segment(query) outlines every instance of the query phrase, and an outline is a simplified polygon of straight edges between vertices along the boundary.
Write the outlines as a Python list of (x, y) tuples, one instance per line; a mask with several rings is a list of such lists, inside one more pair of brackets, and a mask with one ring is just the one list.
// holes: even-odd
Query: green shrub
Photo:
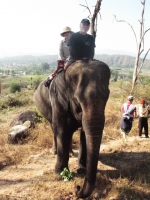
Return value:
[(33, 88), (36, 89), (37, 89), (38, 86), (41, 82), (41, 78), (38, 78), (34, 80), (33, 83)]
[(16, 91), (20, 92), (21, 90), (21, 89), (20, 85), (16, 83), (12, 83), (10, 86), (9, 91), (10, 89), (10, 93), (15, 93)]
[(21, 106), (22, 104), (22, 102), (14, 96), (10, 95), (8, 95), (4, 97), (1, 99), (0, 105), (0, 109), (5, 109), (9, 107), (17, 106)]
[(21, 92), (18, 93), (17, 91), (16, 93), (3, 96), (1, 94), (0, 106), (0, 110), (7, 109), (13, 107), (18, 107), (28, 105), (32, 103), (33, 103), (31, 96), (31, 94), (30, 93), (26, 93), (25, 91)]
[(60, 174), (63, 180), (65, 181), (69, 181), (73, 180), (74, 176), (74, 175), (69, 169), (65, 168), (64, 168), (62, 172)]

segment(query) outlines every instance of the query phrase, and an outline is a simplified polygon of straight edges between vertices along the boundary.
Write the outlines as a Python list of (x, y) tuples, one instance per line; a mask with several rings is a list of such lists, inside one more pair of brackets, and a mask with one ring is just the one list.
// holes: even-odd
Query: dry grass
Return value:
[[(45, 121), (36, 125), (35, 129), (32, 130), (30, 137), (18, 145), (12, 145), (7, 142), (7, 134), (9, 127), (9, 120), (7, 124), (4, 119), (1, 123), (0, 134), (0, 200), (10, 199), (11, 200), (19, 199), (60, 200), (75, 200), (74, 187), (76, 185), (82, 185), (85, 177), (80, 177), (76, 174), (79, 137), (79, 131), (76, 132), (73, 137), (73, 149), (75, 153), (75, 157), (70, 158), (69, 165), (70, 169), (75, 173), (75, 180), (68, 182), (64, 182), (59, 175), (55, 175), (53, 171), (56, 160), (56, 156), (50, 154), (49, 150), (52, 145), (52, 133), (49, 126)], [(116, 89), (111, 93), (115, 94), (115, 90), (117, 95), (109, 98), (106, 108), (106, 121), (103, 136), (98, 166), (96, 185), (94, 192), (88, 199), (89, 200), (99, 199), (104, 200), (150, 200), (150, 139), (138, 139), (138, 128), (137, 130), (138, 118), (133, 123), (133, 128), (128, 137), (129, 141), (128, 143), (124, 143), (121, 137), (119, 129), (120, 121), (121, 117), (120, 108), (122, 101), (118, 96), (118, 92)], [(13, 118), (13, 112), (16, 114), (26, 108), (22, 107), (16, 111), (7, 111), (7, 113), (3, 113), (1, 118), (7, 114), (7, 120)], [(33, 105), (31, 107), (35, 109)]]

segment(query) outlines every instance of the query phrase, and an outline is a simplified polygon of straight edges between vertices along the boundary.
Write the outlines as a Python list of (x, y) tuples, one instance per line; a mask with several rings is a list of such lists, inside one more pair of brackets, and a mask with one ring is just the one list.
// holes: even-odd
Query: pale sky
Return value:
[[(75, 32), (79, 31), (80, 20), (88, 17), (89, 13), (86, 9), (78, 4), (86, 5), (85, 0), (14, 0), (0, 0), (0, 57), (32, 54), (45, 54), (52, 55), (58, 53), (58, 45), (61, 39), (60, 33), (65, 26), (70, 26), (73, 31)], [(139, 38), (139, 30), (140, 24), (138, 20), (140, 20), (142, 11), (141, 0), (103, 0), (101, 6), (101, 19), (98, 20), (98, 28), (96, 42), (96, 53), (105, 49), (128, 51), (132, 53), (136, 53), (136, 45), (134, 35), (130, 27), (125, 23), (118, 23), (113, 20), (113, 15), (116, 15), (118, 20), (125, 20), (131, 24), (137, 33), (137, 37)], [(150, 28), (150, 0), (146, 0), (145, 15), (145, 29)], [(146, 33), (145, 42), (145, 51), (147, 51), (150, 46), (150, 31)], [(96, 4), (96, 0), (86, 0), (93, 14), (93, 6)]]

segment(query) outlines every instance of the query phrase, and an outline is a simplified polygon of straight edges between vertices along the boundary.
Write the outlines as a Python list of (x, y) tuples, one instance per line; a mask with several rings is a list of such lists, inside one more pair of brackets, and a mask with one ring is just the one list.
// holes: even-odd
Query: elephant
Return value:
[(75, 62), (71, 64), (68, 68), (57, 75), (51, 83), (49, 88), (44, 87), (44, 81), (40, 83), (40, 84), (34, 94), (34, 101), (36, 106), (44, 117), (48, 120), (51, 125), (54, 135), (54, 141), (56, 145), (57, 151), (57, 158), (55, 166), (55, 173), (59, 173), (63, 171), (64, 168), (68, 168), (69, 154), (69, 148), (73, 133), (80, 127), (83, 127), (80, 136), (80, 143), (78, 159), (78, 168), (77, 172), (80, 172), (80, 169), (85, 171), (85, 176), (84, 183), (82, 187), (78, 186), (75, 187), (75, 193), (78, 198), (85, 198), (91, 195), (95, 187), (97, 169), (101, 140), (104, 127), (105, 119), (105, 107), (110, 93), (109, 89), (110, 69), (105, 63), (98, 60), (93, 60), (90, 64), (83, 62)]

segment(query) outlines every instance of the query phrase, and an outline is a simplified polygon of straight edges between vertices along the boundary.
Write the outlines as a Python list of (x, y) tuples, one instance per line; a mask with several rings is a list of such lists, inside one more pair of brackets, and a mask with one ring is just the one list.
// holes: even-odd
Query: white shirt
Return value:
[(64, 41), (66, 40), (64, 38), (61, 42), (60, 40), (59, 47), (58, 60), (62, 60), (66, 61), (67, 57), (68, 59), (69, 53), (69, 47), (67, 46), (68, 42)]
[(148, 116), (148, 110), (144, 113), (146, 114), (141, 114), (147, 109), (146, 105), (144, 109), (142, 105), (140, 105), (139, 108), (139, 117), (143, 117), (147, 118)]

